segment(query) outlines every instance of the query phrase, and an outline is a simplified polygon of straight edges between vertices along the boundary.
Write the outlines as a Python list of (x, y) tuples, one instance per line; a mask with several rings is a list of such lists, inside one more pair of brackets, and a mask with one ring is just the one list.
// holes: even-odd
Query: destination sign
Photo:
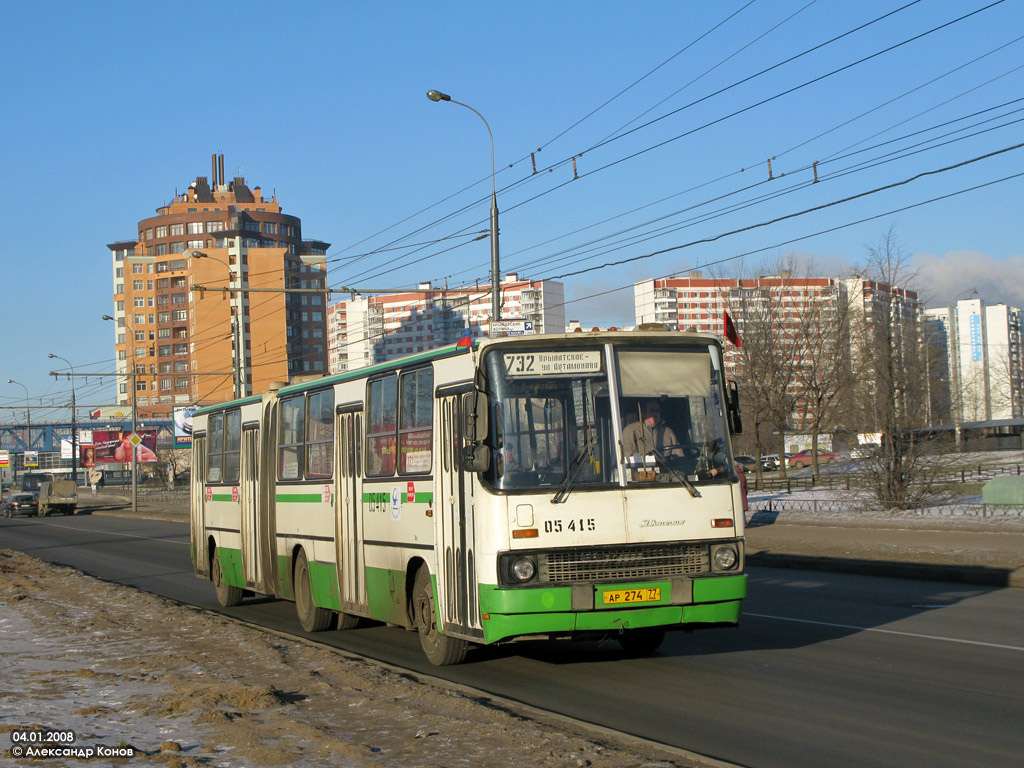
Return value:
[(508, 353), (502, 355), (508, 375), (515, 377), (544, 376), (566, 376), (601, 372), (601, 350), (596, 350), (559, 351)]

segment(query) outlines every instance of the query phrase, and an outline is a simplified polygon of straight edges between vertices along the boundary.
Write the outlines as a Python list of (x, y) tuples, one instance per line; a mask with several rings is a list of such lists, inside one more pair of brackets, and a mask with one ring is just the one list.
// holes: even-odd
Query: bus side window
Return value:
[(239, 478), (241, 435), (241, 414), (238, 408), (225, 413), (223, 445), (223, 475), (222, 482), (229, 483), (237, 483)]
[(392, 374), (368, 383), (368, 421), (366, 431), (366, 476), (389, 476), (394, 474), (396, 463), (395, 458), (398, 399), (397, 376)]
[(304, 443), (305, 397), (301, 395), (281, 402), (281, 420), (278, 467), (278, 477), (282, 480), (296, 480), (302, 478), (303, 469), (302, 464)]
[(311, 394), (308, 399), (308, 418), (306, 442), (306, 478), (324, 479), (333, 477), (334, 407), (334, 393), (332, 388)]
[(401, 378), (401, 402), (399, 440), (400, 461), (398, 470), (402, 474), (426, 473), (431, 471), (433, 410), (433, 368), (423, 368), (403, 374)]
[(224, 413), (210, 414), (208, 421), (208, 437), (207, 441), (208, 453), (208, 461), (206, 482), (210, 484), (218, 484), (223, 482), (223, 457), (224, 435)]

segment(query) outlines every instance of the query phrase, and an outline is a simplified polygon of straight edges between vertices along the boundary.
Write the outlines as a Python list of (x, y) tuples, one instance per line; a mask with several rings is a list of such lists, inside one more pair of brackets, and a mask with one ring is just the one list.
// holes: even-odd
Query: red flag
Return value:
[(724, 311), (724, 326), (726, 338), (730, 341), (737, 347), (742, 347), (742, 342), (734, 324), (727, 311)]

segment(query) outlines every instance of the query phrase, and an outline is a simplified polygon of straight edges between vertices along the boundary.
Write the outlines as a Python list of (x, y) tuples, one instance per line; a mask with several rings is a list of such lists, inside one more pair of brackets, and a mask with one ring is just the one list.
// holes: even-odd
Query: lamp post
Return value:
[(48, 354), (48, 359), (57, 359), (66, 363), (70, 367), (72, 372), (71, 381), (71, 425), (72, 433), (71, 437), (72, 449), (72, 479), (78, 486), (78, 475), (77, 471), (78, 461), (76, 410), (76, 393), (74, 381), (74, 369), (72, 364), (67, 359), (57, 355), (52, 354)]
[(427, 92), (427, 97), (432, 101), (437, 102), (444, 101), (463, 106), (477, 114), (485, 124), (490, 138), (491, 156), (491, 170), (492, 190), (490, 219), (492, 300), (491, 320), (501, 320), (500, 305), (500, 279), (499, 256), (498, 223), (498, 211), (496, 201), (496, 197), (493, 134), (488, 123), (481, 113), (467, 104), (454, 100), (447, 94), (432, 89)]
[[(23, 384), (12, 379), (8, 379), (7, 383), (12, 384), (16, 384), (25, 390), (26, 402), (26, 411), (27, 433), (25, 443), (27, 449), (31, 449), (31, 421), (30, 414), (29, 395), (27, 387)], [(14, 466), (14, 479), (16, 479), (16, 463)]]
[[(243, 378), (242, 321), (242, 310), (244, 303), (244, 296), (238, 292), (237, 307), (232, 308), (231, 320), (232, 324), (233, 354), (233, 397), (237, 399), (245, 394), (245, 387), (243, 387)], [(235, 274), (229, 262), (198, 250), (191, 250), (190, 257), (197, 259), (205, 258), (219, 262), (228, 269), (229, 277), (229, 282), (234, 290)], [(241, 254), (238, 254), (238, 268), (239, 284), (241, 281)]]
[[(130, 327), (132, 335), (130, 370), (131, 392), (130, 402), (131, 406), (131, 427), (132, 435), (136, 434), (137, 428), (136, 377), (134, 347), (134, 327)], [(134, 517), (138, 509), (137, 476), (137, 447), (133, 444), (131, 454), (130, 470), (131, 476), (131, 510)], [(114, 322), (115, 318), (109, 315), (103, 315), (101, 319)], [(128, 326), (127, 320), (124, 325)]]

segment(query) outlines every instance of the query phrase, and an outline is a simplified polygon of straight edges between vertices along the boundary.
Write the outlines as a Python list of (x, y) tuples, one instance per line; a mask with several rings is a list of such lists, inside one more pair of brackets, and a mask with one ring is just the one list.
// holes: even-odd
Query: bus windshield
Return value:
[(628, 483), (666, 482), (681, 475), (691, 482), (704, 482), (736, 478), (729, 450), (729, 443), (722, 399), (718, 350), (712, 347), (690, 349), (652, 348), (621, 349), (617, 351), (617, 364), (622, 455), (625, 463), (625, 475)]
[(494, 488), (505, 490), (553, 490), (559, 486), (579, 488), (659, 482), (684, 484), (736, 479), (731, 467), (718, 370), (707, 346), (616, 348), (611, 362), (605, 347), (573, 347), (537, 350), (520, 347), (495, 350), (484, 359), (492, 398), (490, 443), (494, 458), (482, 479)]

